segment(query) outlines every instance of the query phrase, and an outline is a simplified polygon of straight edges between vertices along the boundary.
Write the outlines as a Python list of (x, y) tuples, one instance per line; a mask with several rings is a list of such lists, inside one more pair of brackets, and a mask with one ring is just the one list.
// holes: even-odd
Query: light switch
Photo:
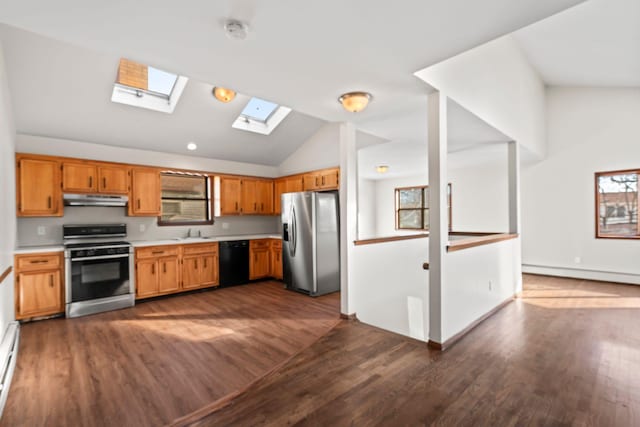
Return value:
[(38, 226), (37, 229), (37, 235), (42, 236), (44, 236), (46, 234), (46, 230), (45, 226)]

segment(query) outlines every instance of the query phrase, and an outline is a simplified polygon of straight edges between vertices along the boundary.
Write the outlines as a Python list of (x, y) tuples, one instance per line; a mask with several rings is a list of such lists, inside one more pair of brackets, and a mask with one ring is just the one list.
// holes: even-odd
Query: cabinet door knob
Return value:
[(49, 196), (48, 195), (47, 202), (48, 209), (51, 209), (52, 207), (52, 198), (53, 197)]
[(155, 264), (156, 263), (152, 264), (152, 274), (155, 275)]
[(52, 287), (54, 286), (54, 283), (53, 274), (50, 274), (49, 277), (49, 286)]
[(93, 179), (90, 175), (89, 180), (89, 187), (92, 187), (93, 181)]
[(163, 273), (166, 273), (167, 271), (166, 267), (166, 263), (167, 262), (163, 263)]
[(140, 209), (141, 207), (141, 203), (140, 199), (137, 199), (137, 208)]
[(195, 268), (196, 270), (198, 267), (198, 260), (196, 259), (194, 260)]
[(204, 258), (203, 263), (204, 264), (203, 267), (206, 268), (207, 268), (207, 263), (206, 258)]
[(103, 188), (106, 188), (107, 186), (106, 181), (106, 177), (103, 177)]

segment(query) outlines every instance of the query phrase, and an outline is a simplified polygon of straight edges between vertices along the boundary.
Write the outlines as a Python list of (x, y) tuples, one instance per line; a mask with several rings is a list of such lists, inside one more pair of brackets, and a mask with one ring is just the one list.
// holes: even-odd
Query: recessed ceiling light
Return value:
[(230, 89), (225, 88), (221, 87), (214, 87), (213, 92), (214, 97), (221, 102), (226, 103), (230, 102), (235, 98), (236, 94), (236, 92)]
[(197, 144), (196, 144), (192, 142), (190, 142), (189, 144), (188, 142), (187, 149), (191, 151), (198, 149), (197, 148)]
[(389, 168), (389, 166), (387, 165), (380, 165), (376, 166), (376, 172), (383, 174), (387, 172)]
[(369, 102), (372, 98), (371, 94), (364, 92), (350, 92), (344, 94), (340, 96), (338, 100), (347, 111), (356, 113), (360, 112), (366, 108)]

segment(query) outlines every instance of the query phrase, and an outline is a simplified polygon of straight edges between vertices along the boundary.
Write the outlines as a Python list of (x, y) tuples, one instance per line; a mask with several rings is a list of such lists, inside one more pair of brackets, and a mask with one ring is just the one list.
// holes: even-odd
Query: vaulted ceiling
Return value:
[[(398, 3), (365, 0), (306, 2), (291, 0), (243, 0), (174, 2), (168, 0), (112, 1), (62, 0), (54, 2), (40, 0), (0, 1), (0, 21), (54, 40), (44, 42), (31, 35), (13, 38), (12, 30), (4, 30), (0, 35), (8, 53), (9, 80), (24, 80), (13, 88), (18, 131), (81, 139), (96, 142), (166, 150), (171, 146), (183, 146), (190, 140), (201, 139), (222, 147), (203, 155), (275, 165), (325, 121), (353, 121), (359, 129), (390, 140), (425, 143), (426, 95), (430, 89), (413, 76), (413, 72), (578, 4), (581, 0), (487, 0), (479, 3), (466, 0), (409, 0)], [(182, 103), (192, 102), (198, 111), (178, 107), (173, 117), (160, 116), (166, 123), (161, 125), (153, 112), (134, 111), (124, 106), (86, 104), (86, 112), (81, 107), (89, 97), (107, 101), (119, 57), (125, 57), (191, 78)], [(214, 85), (228, 86), (244, 94), (261, 97), (293, 108), (296, 114), (286, 119), (279, 136), (274, 131), (273, 142), (244, 135), (240, 140), (214, 128), (238, 113), (243, 100), (226, 111), (211, 101), (210, 88)], [(367, 90), (375, 96), (369, 108), (356, 116), (345, 112), (336, 101), (341, 93), (353, 90)], [(226, 18), (241, 19), (249, 24), (249, 35), (245, 41), (232, 40), (224, 35), (223, 23)], [(71, 75), (67, 80), (52, 79), (65, 66)], [(84, 74), (100, 75), (100, 83)], [(59, 41), (68, 48), (53, 47)], [(28, 80), (39, 83), (28, 87)], [(288, 120), (291, 130), (283, 127)]]

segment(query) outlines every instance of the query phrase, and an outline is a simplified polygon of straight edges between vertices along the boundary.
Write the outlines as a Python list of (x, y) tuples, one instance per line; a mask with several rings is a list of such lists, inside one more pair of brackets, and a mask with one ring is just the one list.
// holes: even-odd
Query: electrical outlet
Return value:
[(581, 262), (581, 257), (577, 256), (574, 259), (574, 263), (576, 264), (580, 264)]
[(226, 230), (229, 229), (230, 225), (228, 222), (222, 222), (222, 229)]
[(139, 227), (139, 231), (141, 232), (145, 232), (146, 228), (145, 224), (140, 224)]
[(46, 234), (46, 230), (45, 226), (38, 226), (37, 229), (37, 235), (42, 236), (44, 236)]

